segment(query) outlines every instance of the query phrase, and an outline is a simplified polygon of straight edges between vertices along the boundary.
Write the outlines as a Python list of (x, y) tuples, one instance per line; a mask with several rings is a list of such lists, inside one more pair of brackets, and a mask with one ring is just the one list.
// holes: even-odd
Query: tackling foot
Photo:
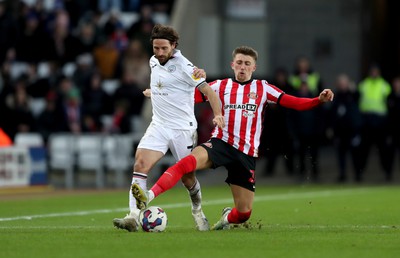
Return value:
[(134, 232), (138, 231), (139, 227), (139, 223), (138, 222), (134, 217), (128, 215), (124, 218), (117, 218), (113, 219), (113, 226), (117, 228), (126, 230), (130, 232)]
[(147, 192), (144, 191), (138, 184), (134, 183), (131, 187), (133, 197), (136, 199), (137, 208), (141, 210), (143, 210), (147, 208), (148, 203), (148, 199)]
[(227, 221), (227, 217), (230, 212), (231, 212), (232, 208), (228, 207), (225, 207), (222, 211), (222, 215), (219, 221), (212, 226), (211, 230), (225, 230), (230, 228), (229, 222)]

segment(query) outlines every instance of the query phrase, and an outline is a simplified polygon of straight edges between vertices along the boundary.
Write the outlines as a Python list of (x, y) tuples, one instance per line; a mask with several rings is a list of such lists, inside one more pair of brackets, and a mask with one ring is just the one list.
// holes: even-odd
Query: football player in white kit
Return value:
[[(202, 92), (208, 99), (214, 114), (213, 123), (222, 128), (224, 124), (224, 120), (221, 114), (221, 107), (219, 98), (206, 82), (204, 78), (200, 78), (199, 71), (194, 72), (195, 68), (192, 63), (181, 54), (180, 50), (177, 50), (179, 35), (172, 27), (156, 24), (153, 29), (150, 41), (153, 46), (154, 56), (150, 57), (151, 78), (150, 85), (153, 114), (151, 122), (140, 142), (136, 152), (132, 184), (136, 183), (143, 189), (147, 189), (147, 175), (153, 167), (169, 150), (177, 161), (188, 155), (195, 146), (197, 139), (197, 123), (194, 113), (194, 93), (196, 88)], [(198, 230), (203, 231), (209, 230), (209, 224), (201, 208), (201, 192), (200, 185), (193, 171), (182, 178), (182, 182), (188, 190), (191, 199), (192, 209), (192, 214)], [(130, 190), (129, 197), (130, 212), (126, 217), (113, 219), (113, 223), (115, 227), (133, 232), (139, 229), (138, 219), (140, 210), (137, 208), (135, 199)]]
[[(240, 46), (233, 51), (231, 67), (234, 72), (234, 78), (227, 78), (210, 82), (210, 87), (215, 90), (221, 101), (222, 107), (222, 114), (225, 120), (225, 125), (222, 129), (216, 126), (212, 132), (210, 140), (196, 147), (189, 156), (183, 158), (174, 165), (167, 169), (149, 191), (143, 190), (139, 184), (132, 184), (132, 191), (137, 201), (138, 207), (143, 209), (156, 197), (173, 187), (181, 177), (194, 170), (200, 170), (224, 166), (227, 170), (228, 174), (226, 181), (230, 187), (233, 199), (233, 207), (227, 207), (223, 209), (222, 217), (211, 229), (216, 230), (229, 229), (231, 224), (240, 224), (246, 222), (251, 217), (255, 192), (256, 177), (255, 175), (258, 150), (262, 129), (263, 114), (269, 103), (275, 103), (284, 107), (301, 111), (316, 108), (322, 104), (333, 100), (335, 94), (329, 89), (325, 89), (317, 96), (313, 98), (300, 98), (285, 93), (280, 89), (264, 80), (252, 78), (258, 56), (257, 51), (247, 46)], [(196, 98), (196, 102), (202, 102), (202, 98)]]

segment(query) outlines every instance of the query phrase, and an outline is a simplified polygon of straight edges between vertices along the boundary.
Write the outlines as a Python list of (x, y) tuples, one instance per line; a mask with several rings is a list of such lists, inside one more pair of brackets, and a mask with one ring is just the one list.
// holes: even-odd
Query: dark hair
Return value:
[(169, 26), (158, 24), (157, 24), (153, 27), (150, 41), (151, 45), (152, 44), (154, 39), (165, 39), (167, 40), (172, 44), (176, 43), (175, 44), (176, 48), (178, 46), (178, 42), (179, 38), (178, 32), (173, 28)]
[(241, 54), (246, 55), (253, 57), (253, 58), (256, 62), (258, 58), (258, 54), (257, 51), (252, 48), (248, 46), (242, 46), (235, 48), (232, 54), (232, 56), (233, 60), (237, 54)]

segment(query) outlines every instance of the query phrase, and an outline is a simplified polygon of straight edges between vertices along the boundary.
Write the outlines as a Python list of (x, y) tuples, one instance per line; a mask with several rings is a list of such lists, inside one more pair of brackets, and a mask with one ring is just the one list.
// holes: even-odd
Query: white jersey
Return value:
[(194, 91), (197, 86), (205, 82), (205, 78), (193, 78), (193, 73), (194, 65), (182, 55), (180, 51), (175, 49), (172, 57), (168, 60), (166, 64), (161, 65), (155, 56), (151, 57), (149, 62), (151, 70), (151, 79), (150, 83), (151, 93), (151, 97), (153, 112), (152, 121), (155, 125), (173, 129), (177, 129), (188, 130), (197, 128), (197, 122), (194, 113)]

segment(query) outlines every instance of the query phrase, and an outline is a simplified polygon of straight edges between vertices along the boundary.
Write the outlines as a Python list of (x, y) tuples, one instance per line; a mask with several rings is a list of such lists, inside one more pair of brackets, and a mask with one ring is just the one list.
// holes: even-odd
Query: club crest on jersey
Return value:
[(257, 93), (253, 92), (250, 92), (247, 96), (248, 98), (253, 99), (257, 99), (258, 97)]
[(171, 73), (175, 72), (176, 70), (176, 66), (174, 65), (172, 65), (168, 67), (168, 71)]

